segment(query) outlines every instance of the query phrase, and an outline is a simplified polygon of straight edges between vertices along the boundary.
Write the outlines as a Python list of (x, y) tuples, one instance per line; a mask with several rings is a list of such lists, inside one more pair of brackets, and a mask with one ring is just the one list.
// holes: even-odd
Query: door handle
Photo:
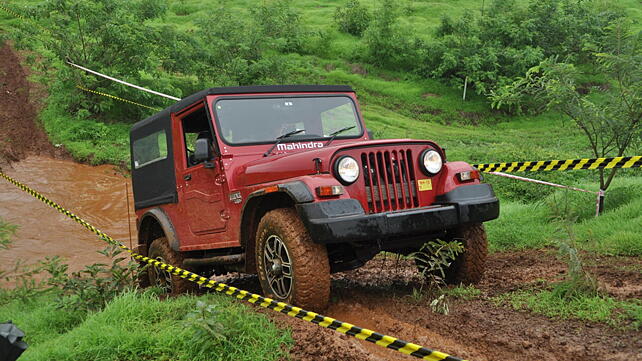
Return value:
[(186, 181), (188, 181), (192, 179), (192, 178), (191, 174), (187, 174), (183, 176), (183, 179)]

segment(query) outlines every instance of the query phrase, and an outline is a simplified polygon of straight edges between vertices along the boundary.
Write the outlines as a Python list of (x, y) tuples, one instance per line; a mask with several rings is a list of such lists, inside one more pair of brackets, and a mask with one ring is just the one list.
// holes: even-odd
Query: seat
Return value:
[[(209, 131), (202, 131), (198, 133), (196, 140), (203, 139), (207, 139), (211, 144), (212, 140), (212, 139)], [(199, 164), (199, 162), (195, 161), (194, 157), (194, 153), (193, 152), (189, 155), (188, 159), (189, 167), (194, 166)]]

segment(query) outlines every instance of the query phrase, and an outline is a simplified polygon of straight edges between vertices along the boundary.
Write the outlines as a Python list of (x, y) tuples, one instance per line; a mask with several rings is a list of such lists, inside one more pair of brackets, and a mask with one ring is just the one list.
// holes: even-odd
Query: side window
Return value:
[(185, 148), (185, 153), (187, 165), (189, 168), (198, 164), (193, 158), (196, 140), (204, 138), (209, 140), (210, 144), (214, 147), (214, 139), (209, 120), (208, 120), (205, 108), (205, 107), (195, 111), (181, 119)]
[(147, 165), (167, 158), (168, 151), (167, 150), (167, 140), (165, 131), (161, 130), (139, 139), (135, 140), (133, 144), (133, 156), (135, 169), (138, 169)]

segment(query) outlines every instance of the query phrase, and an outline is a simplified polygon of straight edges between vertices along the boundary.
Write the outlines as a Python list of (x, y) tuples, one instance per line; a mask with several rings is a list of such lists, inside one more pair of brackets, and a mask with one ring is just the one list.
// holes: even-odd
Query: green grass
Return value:
[(92, 119), (78, 119), (71, 116), (58, 104), (49, 99), (50, 104), (39, 115), (49, 136), (50, 140), (53, 144), (62, 144), (71, 154), (77, 160), (91, 164), (112, 164), (120, 166), (125, 169), (129, 167), (129, 133), (130, 125), (125, 123), (106, 123)]
[(569, 299), (565, 299), (556, 295), (554, 291), (545, 290), (543, 291), (517, 291), (494, 297), (493, 301), (498, 304), (508, 305), (517, 310), (527, 310), (544, 315), (551, 318), (570, 319), (577, 319), (608, 324), (613, 327), (625, 329), (639, 329), (642, 325), (642, 304), (641, 300), (623, 301), (617, 300), (607, 296), (580, 296)]
[[(642, 188), (642, 177), (622, 177), (616, 179), (606, 194), (604, 214), (595, 218), (595, 196), (578, 192), (559, 190), (536, 202), (524, 203), (504, 200), (501, 204), (500, 218), (486, 224), (491, 250), (498, 251), (512, 249), (538, 248), (555, 245), (559, 240), (570, 238), (569, 234), (563, 230), (558, 221), (559, 217), (575, 220), (572, 224), (573, 233), (577, 246), (581, 249), (608, 255), (642, 256), (642, 236), (639, 231), (642, 227), (642, 197), (640, 196)], [(597, 190), (597, 183), (580, 183), (575, 185), (585, 189)], [(537, 189), (545, 186), (529, 185)]]
[(461, 285), (454, 287), (450, 288), (446, 288), (442, 290), (443, 293), (454, 298), (464, 300), (471, 300), (476, 298), (481, 295), (481, 290), (472, 285)]
[[(0, 306), (0, 320), (10, 319), (27, 334), (25, 340), (30, 346), (20, 360), (98, 360), (104, 361), (171, 360), (278, 360), (285, 358), (292, 342), (289, 332), (278, 329), (263, 315), (254, 312), (246, 306), (222, 295), (183, 296), (162, 301), (150, 292), (142, 293), (130, 292), (117, 297), (101, 312), (86, 314), (81, 312), (56, 309), (51, 295), (46, 294), (26, 302), (14, 301)], [(195, 338), (194, 330), (186, 326), (183, 320), (187, 313), (194, 309), (197, 299), (214, 305), (218, 311), (216, 320), (222, 327), (222, 338), (203, 337)]]

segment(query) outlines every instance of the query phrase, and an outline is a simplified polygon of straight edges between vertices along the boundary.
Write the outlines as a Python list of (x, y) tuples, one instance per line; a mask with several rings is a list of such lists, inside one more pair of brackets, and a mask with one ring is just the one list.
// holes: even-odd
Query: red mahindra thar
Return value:
[[(131, 164), (138, 232), (138, 249), (140, 253), (206, 276), (234, 271), (257, 274), (266, 297), (321, 311), (326, 306), (330, 295), (330, 273), (358, 268), (381, 251), (408, 254), (418, 250), (429, 240), (460, 240), (466, 249), (448, 268), (447, 280), (454, 282), (476, 283), (483, 274), (487, 243), (482, 222), (498, 218), (499, 204), (490, 185), (480, 183), (479, 172), (465, 162), (447, 162), (444, 150), (430, 140), (394, 139), (374, 140), (365, 127), (354, 91), (347, 86), (295, 85), (210, 88), (185, 98), (166, 109), (134, 125), (131, 131)], [(157, 269), (148, 269), (141, 277), (141, 285), (157, 284), (174, 293), (189, 291), (195, 284)]]

